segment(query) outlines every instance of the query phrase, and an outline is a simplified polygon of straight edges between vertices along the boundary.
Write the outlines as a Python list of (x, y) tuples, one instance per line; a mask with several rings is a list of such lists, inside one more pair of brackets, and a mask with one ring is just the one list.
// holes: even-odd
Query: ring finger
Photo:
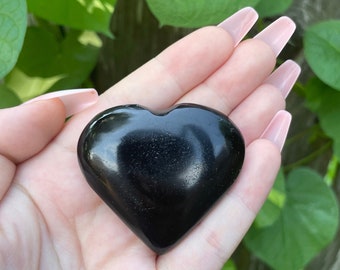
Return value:
[(229, 118), (237, 125), (243, 135), (246, 145), (247, 145), (260, 136), (278, 111), (284, 109), (285, 105), (285, 98), (292, 88), (300, 73), (300, 66), (293, 61), (289, 60), (284, 63), (269, 76), (260, 87), (259, 87), (229, 114)]

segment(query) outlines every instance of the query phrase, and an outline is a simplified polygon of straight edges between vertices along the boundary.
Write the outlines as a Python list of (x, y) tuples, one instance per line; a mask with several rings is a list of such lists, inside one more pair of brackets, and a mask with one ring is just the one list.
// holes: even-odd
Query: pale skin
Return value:
[[(65, 124), (65, 105), (57, 98), (40, 101), (12, 108), (0, 110), (0, 123), (3, 128), (0, 135), (0, 269), (216, 269), (220, 269), (239, 244), (266, 198), (278, 171), (281, 160), (280, 151), (285, 138), (273, 139), (272, 134), (279, 134), (280, 123), (287, 121), (288, 113), (284, 112), (285, 104), (285, 96), (277, 85), (269, 84), (276, 60), (276, 55), (271, 46), (259, 39), (249, 39), (236, 46), (232, 36), (220, 27), (207, 27), (196, 31), (170, 47), (149, 62), (104, 93), (95, 104), (76, 114)], [(116, 105), (138, 103), (153, 109), (163, 109), (182, 102), (198, 103), (214, 108), (229, 116), (239, 128), (245, 139), (246, 149), (245, 161), (241, 173), (232, 187), (187, 237), (167, 253), (159, 256), (146, 247), (111, 210), (100, 199), (87, 184), (78, 166), (76, 151), (77, 141), (82, 130), (91, 118), (103, 110)], [(276, 83), (283, 83), (286, 78), (277, 76)]]

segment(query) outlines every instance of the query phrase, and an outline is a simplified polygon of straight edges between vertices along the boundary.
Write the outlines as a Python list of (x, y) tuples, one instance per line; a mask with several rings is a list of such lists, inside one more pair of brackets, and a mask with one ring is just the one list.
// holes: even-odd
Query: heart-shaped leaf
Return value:
[(33, 27), (29, 27), (27, 33), (23, 49), (17, 64), (11, 73), (5, 79), (7, 86), (14, 90), (21, 99), (25, 101), (48, 91), (78, 87), (88, 76), (96, 64), (101, 42), (98, 36), (93, 32), (89, 32), (69, 31), (65, 39), (60, 42), (52, 33), (41, 28)]
[(308, 82), (305, 88), (304, 94), (305, 94), (307, 103), (306, 104), (308, 108), (317, 114), (322, 128), (326, 135), (333, 139), (333, 147), (334, 153), (340, 160), (340, 127), (339, 123), (340, 111), (340, 92), (333, 89), (315, 77)]
[(299, 270), (333, 239), (338, 227), (339, 210), (336, 198), (331, 189), (325, 183), (320, 175), (310, 169), (304, 168), (294, 170), (290, 173), (285, 184), (285, 202), (278, 219), (268, 226), (255, 228), (255, 225), (251, 228), (245, 238), (245, 244), (258, 257), (275, 269), (280, 270)]
[(170, 25), (180, 27), (199, 27), (219, 23), (232, 14), (243, 7), (248, 6), (255, 6), (260, 0), (240, 0), (236, 1), (232, 0), (194, 0), (196, 1), (188, 0), (175, 1), (153, 0), (147, 0), (150, 9), (159, 21), (161, 25)]
[(22, 47), (23, 42), (26, 30), (27, 19), (26, 2), (25, 0), (1, 0), (0, 3), (0, 79), (2, 78), (12, 69), (16, 62)]
[(35, 0), (27, 0), (29, 11), (37, 16), (58, 24), (81, 30), (90, 30), (102, 33), (110, 37), (112, 37), (109, 27), (111, 17), (115, 7), (116, 0), (51, 0), (47, 1)]
[(304, 51), (306, 59), (312, 69), (319, 78), (324, 82), (335, 89), (340, 90), (340, 20), (331, 20), (316, 24), (307, 29), (304, 36)]

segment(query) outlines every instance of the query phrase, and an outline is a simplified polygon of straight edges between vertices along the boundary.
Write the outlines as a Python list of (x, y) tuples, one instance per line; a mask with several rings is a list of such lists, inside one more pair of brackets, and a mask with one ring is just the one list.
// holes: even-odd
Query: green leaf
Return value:
[(27, 0), (29, 11), (37, 16), (55, 23), (81, 30), (88, 30), (100, 32), (110, 37), (112, 37), (109, 27), (111, 17), (113, 13), (116, 0), (51, 0), (47, 1), (37, 0)]
[(323, 82), (340, 91), (340, 20), (331, 20), (329, 21), (325, 21), (314, 25), (307, 29), (304, 36), (304, 49), (306, 60), (314, 72)]
[(0, 85), (0, 109), (14, 106), (18, 105), (22, 102), (21, 101), (17, 95), (10, 89), (4, 85)]
[(264, 204), (257, 216), (254, 222), (254, 226), (257, 228), (265, 227), (271, 225), (279, 218), (280, 214), (285, 202), (286, 198), (284, 183), (284, 175), (282, 170), (280, 170), (275, 181), (273, 188), (269, 194), (267, 199)]
[(60, 41), (51, 33), (43, 29), (31, 26), (28, 30), (23, 49), (16, 66), (10, 74), (5, 79), (6, 85), (13, 89), (22, 100), (27, 100), (49, 91), (78, 87), (85, 81), (93, 69), (97, 61), (99, 50), (101, 46), (101, 42), (97, 35), (93, 32), (89, 32), (69, 31), (64, 39)]
[(156, 0), (147, 0), (150, 9), (159, 21), (161, 25), (170, 25), (180, 27), (199, 27), (207, 25), (216, 24), (220, 22), (241, 8), (247, 6), (255, 6), (260, 0), (217, 0), (213, 1), (209, 0), (176, 0), (172, 1)]
[(222, 269), (220, 270), (235, 270), (237, 269), (235, 265), (232, 260), (228, 260), (224, 265)]
[(326, 134), (328, 136), (334, 140), (333, 146), (334, 153), (340, 160), (340, 127), (339, 123), (340, 111), (340, 92), (333, 89), (325, 84), (320, 80), (314, 76), (307, 84), (305, 88), (306, 104), (308, 108), (317, 114), (320, 122), (321, 127)]
[(24, 0), (1, 0), (0, 3), (0, 79), (2, 78), (12, 69), (16, 62), (22, 47), (26, 29), (27, 20), (26, 1)]
[(273, 268), (279, 270), (297, 270), (301, 269), (319, 252), (333, 239), (338, 227), (339, 210), (336, 198), (331, 189), (325, 183), (320, 175), (310, 169), (304, 168), (294, 170), (290, 173), (286, 182), (286, 201), (279, 218), (272, 225), (258, 229), (253, 226), (245, 237), (245, 243), (252, 252)]
[(287, 10), (291, 5), (293, 1), (291, 0), (275, 0), (277, 1), (269, 0), (261, 0), (255, 7), (261, 18), (262, 17), (268, 17), (281, 14)]

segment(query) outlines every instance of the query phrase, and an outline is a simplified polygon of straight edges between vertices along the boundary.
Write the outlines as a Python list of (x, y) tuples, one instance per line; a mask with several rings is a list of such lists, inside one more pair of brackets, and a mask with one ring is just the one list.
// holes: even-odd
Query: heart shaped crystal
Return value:
[(231, 121), (224, 115), (209, 108), (193, 104), (180, 104), (166, 111), (160, 112), (154, 112), (137, 105), (127, 105), (111, 108), (97, 115), (85, 128), (81, 135), (78, 145), (78, 157), (81, 168), (89, 184), (110, 208), (156, 253), (161, 254), (165, 252), (187, 234), (232, 184), (236, 178), (243, 164), (245, 148), (243, 139), (239, 131)]

